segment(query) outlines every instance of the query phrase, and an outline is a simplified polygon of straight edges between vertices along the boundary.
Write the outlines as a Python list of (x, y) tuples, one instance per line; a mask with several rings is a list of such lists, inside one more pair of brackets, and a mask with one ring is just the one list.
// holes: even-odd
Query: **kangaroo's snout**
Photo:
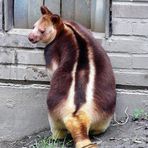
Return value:
[(28, 36), (28, 40), (33, 43), (37, 43), (38, 41), (37, 37), (38, 39), (38, 37), (32, 33), (31, 32)]

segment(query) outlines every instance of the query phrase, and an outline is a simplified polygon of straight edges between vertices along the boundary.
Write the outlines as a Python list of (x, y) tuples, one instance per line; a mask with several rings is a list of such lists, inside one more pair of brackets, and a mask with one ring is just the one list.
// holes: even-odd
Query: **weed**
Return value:
[(53, 141), (52, 137), (47, 137), (49, 138), (45, 138), (39, 141), (36, 141), (33, 146), (30, 147), (33, 148), (64, 148), (71, 143), (71, 141), (67, 141), (66, 137), (65, 137), (63, 142), (62, 142), (56, 139), (54, 140)]
[(137, 120), (142, 119), (148, 120), (148, 113), (147, 113), (142, 109), (135, 109), (133, 112), (133, 116), (132, 114), (133, 120)]

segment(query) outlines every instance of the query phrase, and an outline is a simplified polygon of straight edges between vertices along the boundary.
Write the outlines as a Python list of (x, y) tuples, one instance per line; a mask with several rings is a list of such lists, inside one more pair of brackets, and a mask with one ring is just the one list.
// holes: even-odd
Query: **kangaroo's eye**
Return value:
[(45, 30), (40, 30), (39, 28), (39, 32), (42, 34), (46, 33), (45, 32)]

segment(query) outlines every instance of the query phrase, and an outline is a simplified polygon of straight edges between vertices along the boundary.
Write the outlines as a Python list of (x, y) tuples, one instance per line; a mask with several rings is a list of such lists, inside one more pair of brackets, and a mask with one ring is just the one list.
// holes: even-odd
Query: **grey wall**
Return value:
[[(46, 98), (49, 87), (49, 78), (47, 77), (46, 70), (44, 66), (44, 62), (42, 45), (32, 45), (27, 38), (28, 31), (20, 30), (12, 30), (6, 33), (2, 30), (3, 26), (2, 16), (2, 1), (0, 1), (0, 95), (0, 141), (19, 139), (26, 135), (28, 135), (48, 127), (46, 103)], [(148, 2), (137, 2), (128, 0), (122, 1), (116, 1), (114, 0), (112, 6), (112, 26), (113, 30), (112, 35), (109, 39), (98, 39), (108, 53), (113, 66), (116, 78), (118, 95), (117, 96), (117, 104), (116, 113), (119, 118), (123, 117), (126, 107), (128, 107), (128, 113), (131, 114), (136, 109), (144, 109), (148, 111), (148, 61), (148, 20), (147, 22), (148, 14)], [(99, 34), (95, 34), (95, 38), (99, 38)]]

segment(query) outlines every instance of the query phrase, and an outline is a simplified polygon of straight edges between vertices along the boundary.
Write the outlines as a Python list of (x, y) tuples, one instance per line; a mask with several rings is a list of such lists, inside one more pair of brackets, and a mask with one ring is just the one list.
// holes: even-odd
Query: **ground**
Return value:
[[(91, 137), (91, 140), (99, 146), (97, 147), (104, 148), (148, 148), (148, 120), (146, 119), (137, 119), (129, 118), (128, 122), (124, 122), (124, 123), (120, 121), (123, 125), (118, 124), (120, 123), (115, 122), (111, 123), (111, 125), (108, 129), (104, 134), (93, 137)], [(50, 136), (51, 134), (49, 131), (49, 129), (45, 129), (45, 130), (30, 136), (28, 136), (18, 141), (12, 142), (6, 142), (0, 145), (0, 148), (65, 148), (70, 147), (68, 148), (73, 148), (73, 143), (71, 138), (69, 137), (68, 137), (62, 141), (55, 141), (51, 140)]]

